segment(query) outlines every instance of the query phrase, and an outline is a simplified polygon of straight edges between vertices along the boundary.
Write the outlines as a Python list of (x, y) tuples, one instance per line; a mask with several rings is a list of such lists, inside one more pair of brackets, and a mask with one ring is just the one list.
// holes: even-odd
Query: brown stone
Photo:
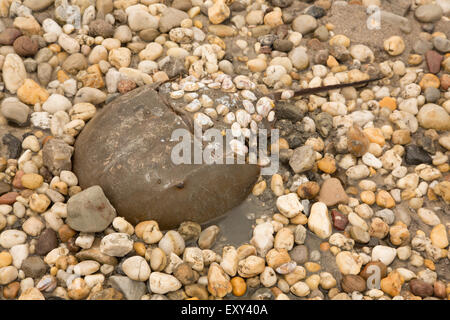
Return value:
[(10, 283), (6, 286), (4, 286), (3, 291), (3, 297), (7, 299), (14, 299), (16, 298), (20, 288), (20, 283), (16, 281), (11, 283)]
[(199, 277), (198, 273), (191, 268), (188, 263), (181, 263), (174, 269), (173, 274), (183, 285), (187, 285), (195, 283), (198, 279)]
[(433, 50), (429, 50), (425, 55), (427, 65), (430, 73), (436, 74), (440, 71), (441, 65), (442, 59), (443, 61), (443, 56)]
[(351, 293), (355, 291), (360, 292), (362, 292), (366, 290), (366, 283), (365, 279), (360, 276), (356, 275), (344, 275), (341, 281), (341, 289), (348, 293)]
[(441, 80), (441, 88), (445, 91), (447, 91), (450, 86), (450, 75), (446, 74), (443, 74), (441, 77), (440, 82)]
[(16, 39), (22, 35), (22, 33), (19, 29), (15, 28), (7, 28), (2, 32), (0, 34), (0, 45), (12, 45)]
[(61, 226), (58, 231), (59, 239), (60, 237), (61, 242), (66, 242), (73, 237), (76, 233), (76, 231), (72, 229), (66, 224), (65, 224)]
[(348, 149), (350, 153), (357, 157), (360, 157), (364, 155), (367, 151), (369, 147), (370, 142), (367, 136), (366, 135), (357, 124), (353, 124), (353, 126), (349, 128), (348, 133), (347, 131), (348, 145)]
[(447, 297), (446, 288), (445, 284), (441, 281), (436, 281), (434, 284), (433, 288), (434, 290), (434, 296), (438, 297), (439, 298), (444, 299)]
[(31, 37), (25, 36), (20, 36), (14, 41), (13, 46), (16, 53), (21, 56), (24, 57), (34, 56), (37, 52), (39, 48), (38, 42), (34, 39), (29, 38)]
[(9, 192), (7, 193), (6, 193), (1, 196), (0, 197), (0, 204), (13, 204), (15, 201), (16, 197), (17, 197), (20, 195), (16, 192)]
[(328, 207), (333, 206), (340, 203), (344, 204), (348, 203), (349, 199), (340, 181), (336, 178), (330, 178), (325, 180), (322, 185), (320, 190), (319, 197), (319, 201), (325, 203)]
[(349, 222), (347, 216), (346, 216), (338, 211), (336, 210), (332, 210), (331, 213), (331, 215), (333, 223), (334, 228), (335, 228), (338, 230), (344, 230)]
[(297, 193), (301, 199), (312, 199), (316, 197), (320, 190), (320, 187), (318, 183), (313, 181), (309, 181), (300, 185), (298, 189), (297, 188)]
[(118, 90), (121, 94), (124, 94), (136, 88), (136, 83), (133, 81), (128, 79), (124, 79), (119, 81), (117, 86)]
[(181, 118), (165, 105), (158, 93), (149, 86), (143, 86), (116, 99), (100, 111), (88, 123), (77, 139), (75, 146), (73, 169), (79, 180), (79, 185), (84, 189), (94, 185), (101, 186), (105, 194), (120, 215), (133, 224), (147, 220), (156, 220), (162, 230), (177, 227), (182, 221), (191, 221), (202, 223), (221, 215), (242, 202), (251, 191), (260, 173), (258, 165), (209, 165), (185, 164), (175, 165), (171, 158), (171, 149), (180, 142), (171, 140), (172, 132), (176, 129), (184, 129), (190, 131), (189, 120)]
[(56, 233), (53, 229), (45, 229), (41, 234), (38, 239), (35, 249), (36, 253), (40, 255), (45, 255), (53, 249), (57, 247), (58, 246), (58, 242), (57, 238)]
[(364, 279), (367, 280), (372, 274), (373, 276), (373, 272), (371, 269), (370, 273), (368, 270), (370, 266), (375, 266), (379, 268), (380, 270), (380, 278), (385, 278), (387, 275), (387, 266), (383, 263), (379, 261), (373, 261), (368, 263), (367, 263), (359, 275)]
[(420, 279), (413, 279), (409, 282), (409, 286), (411, 291), (414, 295), (419, 296), (423, 298), (425, 297), (432, 296), (434, 292), (433, 286)]

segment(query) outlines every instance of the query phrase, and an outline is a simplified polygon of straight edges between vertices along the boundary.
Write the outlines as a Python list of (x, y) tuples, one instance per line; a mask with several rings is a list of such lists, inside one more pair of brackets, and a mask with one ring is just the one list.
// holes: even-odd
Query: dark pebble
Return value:
[(35, 252), (40, 255), (45, 255), (52, 250), (58, 246), (58, 242), (56, 232), (52, 229), (47, 229), (43, 231), (39, 237), (35, 248)]
[(37, 52), (39, 48), (39, 45), (37, 41), (27, 36), (20, 36), (14, 41), (13, 46), (16, 53), (21, 56), (24, 57), (34, 56)]
[(409, 286), (411, 291), (414, 295), (419, 296), (423, 298), (428, 297), (433, 295), (434, 291), (433, 286), (420, 279), (413, 279), (409, 282)]
[(293, 49), (293, 44), (290, 40), (286, 40), (278, 39), (273, 42), (273, 46), (275, 50), (284, 52), (288, 52)]
[(46, 264), (41, 257), (37, 256), (30, 256), (32, 257), (27, 257), (23, 262), (21, 268), (24, 272), (26, 277), (30, 277), (34, 279), (42, 277), (46, 272), (47, 270), (47, 266)]
[(324, 8), (314, 5), (310, 7), (304, 13), (312, 16), (317, 19), (318, 19), (326, 15), (326, 11)]
[(5, 134), (2, 138), (2, 142), (7, 146), (9, 154), (9, 158), (12, 159), (16, 159), (20, 156), (22, 149), (21, 145), (22, 143), (18, 138), (13, 135), (9, 133)]
[(272, 5), (276, 6), (277, 7), (284, 8), (290, 6), (293, 2), (293, 0), (271, 0)]
[(432, 159), (428, 153), (421, 147), (416, 145), (407, 145), (405, 148), (405, 160), (406, 164), (411, 165), (418, 165), (423, 163), (427, 164), (431, 164), (432, 163)]
[(441, 65), (443, 58), (443, 56), (433, 50), (429, 50), (425, 55), (426, 61), (428, 68), (431, 73), (435, 74), (439, 73), (440, 69), (441, 69)]
[(273, 34), (268, 34), (266, 35), (265, 35), (258, 37), (258, 42), (260, 42), (262, 46), (267, 46), (271, 47), (274, 42), (274, 41), (278, 39), (278, 36)]
[(341, 231), (345, 229), (349, 221), (348, 220), (347, 216), (341, 213), (336, 210), (332, 210), (331, 213), (333, 224), (333, 225), (337, 230), (341, 230)]

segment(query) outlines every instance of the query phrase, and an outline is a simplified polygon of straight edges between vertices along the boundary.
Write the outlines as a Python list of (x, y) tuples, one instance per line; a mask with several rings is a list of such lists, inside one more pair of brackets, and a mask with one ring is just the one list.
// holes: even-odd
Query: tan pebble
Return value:
[(262, 194), (265, 190), (267, 186), (267, 184), (265, 180), (263, 180), (255, 184), (255, 185), (252, 190), (252, 194), (256, 196), (258, 196)]
[(18, 299), (19, 300), (45, 300), (45, 298), (42, 294), (37, 288), (34, 287), (26, 289), (24, 292), (22, 292)]
[(43, 103), (48, 99), (49, 95), (48, 91), (43, 88), (36, 82), (30, 79), (26, 79), (21, 87), (17, 91), (17, 96), (19, 99), (21, 101), (28, 104), (33, 105), (37, 103)]
[(308, 272), (317, 272), (321, 270), (321, 268), (320, 264), (313, 262), (307, 262), (306, 261), (305, 266)]
[(6, 251), (2, 251), (0, 254), (0, 268), (2, 268), (11, 265), (12, 261), (12, 257), (10, 253)]
[(283, 179), (280, 174), (275, 174), (272, 176), (271, 183), (271, 189), (276, 196), (282, 196), (284, 193)]
[(43, 182), (43, 178), (41, 175), (33, 173), (27, 173), (22, 176), (21, 180), (23, 187), (30, 189), (35, 189), (39, 188), (42, 184)]
[(360, 195), (361, 201), (369, 205), (371, 205), (375, 203), (375, 196), (374, 192), (367, 190), (366, 191), (362, 191)]
[(383, 134), (380, 128), (368, 128), (364, 129), (364, 132), (368, 138), (370, 142), (375, 143), (381, 146), (384, 146), (385, 144), (385, 139)]
[(398, 36), (392, 36), (384, 41), (384, 48), (391, 56), (395, 56), (399, 55), (403, 53), (405, 49), (405, 44), (402, 38)]
[(50, 200), (46, 195), (35, 193), (31, 195), (29, 205), (32, 210), (36, 212), (41, 213), (45, 212), (48, 207), (49, 206), (51, 201)]
[(385, 208), (391, 208), (395, 207), (395, 202), (391, 195), (386, 191), (385, 190), (381, 190), (377, 193), (376, 198), (376, 202), (378, 206)]
[(433, 245), (437, 247), (442, 249), (446, 248), (449, 244), (446, 228), (444, 224), (437, 224), (432, 230), (430, 234), (430, 238), (432, 242)]
[(392, 297), (399, 295), (404, 281), (403, 277), (396, 271), (390, 273), (387, 277), (381, 280), (381, 290)]
[(438, 88), (439, 88), (440, 84), (440, 80), (439, 79), (436, 75), (429, 73), (427, 74), (425, 74), (419, 83), (419, 84), (423, 91), (427, 88), (431, 87)]

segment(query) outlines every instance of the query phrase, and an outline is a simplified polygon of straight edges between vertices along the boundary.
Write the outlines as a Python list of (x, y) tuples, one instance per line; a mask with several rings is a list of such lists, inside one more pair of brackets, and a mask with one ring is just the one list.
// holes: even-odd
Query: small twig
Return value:
[[(295, 91), (293, 97), (308, 95), (326, 91), (339, 89), (347, 87), (353, 87), (357, 86), (366, 85), (369, 83), (380, 80), (384, 78), (384, 76), (380, 76), (378, 77), (369, 79), (355, 82), (341, 84), (325, 86), (318, 87), (312, 88), (308, 88)], [(281, 100), (281, 98), (282, 92), (276, 92), (269, 95), (275, 100)]]

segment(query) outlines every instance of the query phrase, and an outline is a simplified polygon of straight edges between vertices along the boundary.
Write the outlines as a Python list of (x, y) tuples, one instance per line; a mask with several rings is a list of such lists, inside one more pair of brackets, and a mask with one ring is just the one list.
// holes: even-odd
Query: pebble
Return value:
[(332, 227), (330, 219), (328, 213), (327, 206), (321, 202), (317, 202), (312, 205), (308, 221), (308, 225), (309, 229), (322, 239), (326, 239), (331, 235), (332, 231)]
[(215, 261), (210, 266), (207, 277), (208, 281), (208, 292), (215, 297), (221, 298), (232, 292), (233, 288), (229, 277), (220, 266)]
[(201, 249), (208, 249), (212, 247), (216, 240), (220, 232), (220, 228), (217, 225), (213, 225), (205, 229), (200, 233), (198, 241), (198, 244)]
[(151, 271), (149, 266), (143, 257), (139, 256), (135, 256), (128, 258), (124, 261), (122, 265), (122, 269), (127, 276), (131, 279), (137, 281), (146, 281), (150, 276)]
[(100, 249), (101, 253), (111, 256), (116, 257), (122, 257), (129, 253), (133, 248), (133, 242), (128, 234), (122, 233), (112, 233), (102, 238), (100, 245)]
[(147, 290), (146, 286), (143, 282), (131, 280), (131, 279), (125, 276), (110, 276), (108, 282), (112, 287), (119, 291), (123, 293), (125, 299), (130, 300), (140, 300)]
[(41, 257), (37, 256), (28, 256), (22, 263), (21, 269), (22, 269), (26, 277), (30, 277), (35, 279), (38, 278), (42, 277), (46, 272), (48, 267)]
[(394, 248), (389, 247), (381, 245), (380, 245), (373, 247), (372, 254), (372, 261), (380, 261), (387, 266), (391, 264), (394, 260), (396, 256), (396, 249)]
[(392, 56), (397, 56), (402, 54), (405, 50), (405, 44), (403, 40), (400, 36), (392, 36), (384, 41), (384, 49)]
[(0, 108), (1, 114), (8, 120), (21, 126), (26, 125), (29, 118), (30, 110), (28, 106), (14, 98), (7, 98), (3, 100)]
[(183, 252), (185, 248), (185, 244), (184, 240), (180, 234), (176, 231), (170, 230), (165, 234), (159, 242), (158, 246), (167, 254), (165, 255), (169, 255), (173, 252), (177, 255), (181, 255)]
[(434, 290), (433, 286), (420, 279), (412, 279), (409, 283), (409, 287), (412, 293), (423, 298), (434, 295), (433, 294)]
[(333, 206), (340, 203), (347, 204), (349, 199), (341, 184), (340, 180), (335, 178), (331, 178), (325, 180), (322, 185), (320, 190), (319, 197), (319, 201), (324, 203), (328, 207)]
[(230, 16), (230, 10), (226, 4), (225, 5), (225, 0), (217, 0), (208, 10), (208, 17), (211, 23), (215, 24), (219, 24), (221, 23)]
[(316, 18), (310, 15), (306, 14), (307, 15), (300, 15), (293, 20), (292, 25), (292, 29), (304, 35), (314, 31), (317, 28), (318, 24)]
[(281, 213), (288, 218), (292, 218), (299, 214), (303, 209), (303, 207), (299, 201), (297, 194), (293, 193), (292, 193), (278, 197), (276, 204), (277, 207), (280, 212)]
[(3, 81), (4, 79), (6, 89), (12, 93), (16, 93), (18, 89), (22, 86), (27, 76), (24, 64), (22, 60), (19, 55), (12, 53), (7, 54), (2, 67)]
[(55, 231), (49, 228), (43, 231), (40, 235), (35, 246), (35, 252), (40, 255), (45, 255), (58, 246), (58, 241), (57, 236)]
[(339, 252), (336, 256), (336, 263), (341, 273), (345, 275), (349, 274), (358, 275), (361, 269), (362, 263), (361, 259), (358, 254), (347, 251), (341, 251), (343, 252)]
[(443, 130), (450, 130), (450, 116), (445, 109), (435, 104), (428, 103), (424, 105), (419, 111), (417, 115), (417, 119), (421, 127), (428, 129)]
[(306, 51), (303, 47), (296, 47), (289, 52), (289, 58), (292, 62), (293, 66), (300, 71), (306, 69), (309, 65), (309, 57)]
[(448, 247), (449, 243), (446, 229), (445, 225), (441, 224), (437, 224), (439, 225), (434, 226), (432, 230), (431, 229), (430, 238), (432, 243), (435, 247), (443, 249), (447, 247)]
[(415, 17), (421, 22), (427, 23), (431, 22), (435, 22), (441, 19), (443, 12), (442, 8), (439, 5), (435, 4), (426, 4), (419, 6), (415, 11)]
[(116, 216), (116, 211), (104, 194), (100, 186), (92, 186), (82, 191), (71, 197), (67, 203), (67, 224), (74, 230), (85, 232), (100, 232), (106, 229), (111, 223)]

